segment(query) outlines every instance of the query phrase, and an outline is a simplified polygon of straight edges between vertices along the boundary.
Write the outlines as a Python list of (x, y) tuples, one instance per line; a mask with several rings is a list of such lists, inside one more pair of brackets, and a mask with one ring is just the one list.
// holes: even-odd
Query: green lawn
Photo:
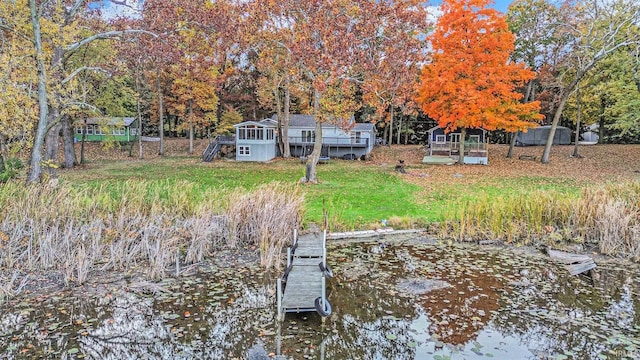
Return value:
[[(321, 223), (323, 203), (333, 228), (347, 230), (369, 228), (381, 223), (382, 219), (396, 218), (396, 222), (405, 222), (401, 226), (419, 226), (429, 222), (441, 220), (450, 206), (464, 200), (520, 194), (525, 195), (537, 190), (554, 190), (573, 195), (578, 194), (579, 188), (570, 181), (536, 177), (510, 178), (488, 177), (479, 182), (463, 184), (431, 179), (429, 189), (407, 182), (389, 166), (383, 167), (357, 161), (333, 161), (318, 166), (319, 185), (301, 185), (305, 198), (305, 222)], [(85, 169), (62, 172), (61, 179), (75, 186), (108, 187), (122, 186), (123, 182), (139, 179), (150, 182), (164, 191), (181, 191), (180, 187), (173, 184), (188, 182), (193, 186), (189, 199), (198, 202), (205, 193), (223, 196), (236, 188), (251, 189), (261, 184), (275, 182), (296, 183), (304, 174), (304, 165), (296, 160), (282, 160), (270, 163), (245, 163), (222, 161), (202, 163), (193, 158), (166, 158), (159, 160), (119, 162), (97, 162)]]

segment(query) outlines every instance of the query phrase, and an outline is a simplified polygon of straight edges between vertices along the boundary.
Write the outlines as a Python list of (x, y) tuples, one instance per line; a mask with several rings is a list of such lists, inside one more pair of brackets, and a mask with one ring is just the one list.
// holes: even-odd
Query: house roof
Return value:
[[(311, 128), (315, 127), (315, 121), (313, 115), (298, 114), (291, 114), (290, 117), (289, 127), (307, 128)], [(371, 123), (355, 123), (351, 129), (357, 131), (373, 131), (375, 126)], [(321, 125), (325, 128), (334, 127), (337, 125), (331, 124), (326, 124), (326, 123)], [(272, 119), (277, 119), (277, 115), (273, 115)], [(349, 123), (353, 123), (353, 118), (351, 118)]]
[(242, 122), (234, 125), (235, 128), (242, 127), (240, 126), (253, 125), (259, 127), (275, 128), (277, 123), (275, 123), (271, 120), (265, 119), (266, 120), (259, 121), (255, 121), (251, 120)]
[(86, 124), (96, 125), (95, 124), (111, 126), (129, 126), (137, 119), (133, 117), (94, 117), (92, 118), (88, 118), (85, 120)]
[[(443, 129), (441, 128), (442, 127), (437, 126), (430, 128), (428, 131), (428, 133), (432, 133), (434, 131), (438, 129)], [(488, 131), (487, 130), (482, 128), (477, 128), (477, 130), (482, 130), (484, 132)], [(452, 130), (452, 134), (454, 132), (458, 132), (458, 130), (454, 130), (453, 132)]]

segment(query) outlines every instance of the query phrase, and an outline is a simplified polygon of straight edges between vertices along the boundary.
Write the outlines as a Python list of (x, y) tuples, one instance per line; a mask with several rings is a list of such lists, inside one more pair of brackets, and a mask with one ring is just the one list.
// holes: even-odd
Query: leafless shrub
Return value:
[(597, 220), (600, 239), (600, 251), (605, 254), (614, 255), (627, 255), (632, 248), (637, 248), (637, 238), (633, 242), (634, 224), (638, 218), (638, 213), (630, 208), (623, 201), (615, 200), (610, 200), (598, 206)]
[(292, 229), (297, 228), (301, 220), (303, 205), (303, 197), (297, 186), (290, 186), (279, 183), (263, 185), (250, 192), (236, 192), (231, 195), (227, 212), (227, 217), (229, 233), (229, 245), (235, 247), (239, 245), (255, 245), (260, 249), (261, 265), (267, 268), (280, 268), (282, 264), (280, 256), (282, 249), (290, 238)]

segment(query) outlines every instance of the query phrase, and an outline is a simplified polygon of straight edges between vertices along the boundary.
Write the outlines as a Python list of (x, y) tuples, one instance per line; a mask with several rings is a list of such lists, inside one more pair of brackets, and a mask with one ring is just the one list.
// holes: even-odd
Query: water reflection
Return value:
[(155, 294), (133, 291), (133, 287), (122, 287), (106, 295), (84, 295), (68, 292), (30, 299), (17, 299), (0, 309), (0, 358), (183, 359), (266, 359), (279, 355), (287, 359), (394, 359), (483, 358), (536, 359), (540, 358), (613, 359), (638, 358), (640, 325), (639, 274), (612, 267), (598, 266), (598, 276), (590, 280), (574, 277), (542, 256), (523, 256), (510, 250), (483, 250), (459, 246), (439, 246), (431, 244), (396, 245), (372, 242), (359, 244), (332, 244), (328, 253), (336, 276), (327, 285), (334, 313), (323, 322), (316, 314), (288, 314), (281, 326), (275, 321), (275, 278), (255, 268), (230, 269), (222, 268), (163, 285), (165, 291)]

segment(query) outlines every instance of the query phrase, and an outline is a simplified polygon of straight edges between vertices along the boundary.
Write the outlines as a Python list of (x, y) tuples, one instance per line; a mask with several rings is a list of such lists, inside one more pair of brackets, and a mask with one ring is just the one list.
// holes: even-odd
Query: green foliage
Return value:
[(227, 108), (222, 115), (214, 133), (216, 135), (228, 135), (234, 133), (234, 125), (240, 123), (243, 119), (241, 114), (236, 110), (232, 107), (227, 107)]
[(24, 165), (20, 159), (16, 158), (10, 158), (3, 162), (4, 166), (0, 166), (0, 183), (4, 183), (17, 176), (24, 167)]

